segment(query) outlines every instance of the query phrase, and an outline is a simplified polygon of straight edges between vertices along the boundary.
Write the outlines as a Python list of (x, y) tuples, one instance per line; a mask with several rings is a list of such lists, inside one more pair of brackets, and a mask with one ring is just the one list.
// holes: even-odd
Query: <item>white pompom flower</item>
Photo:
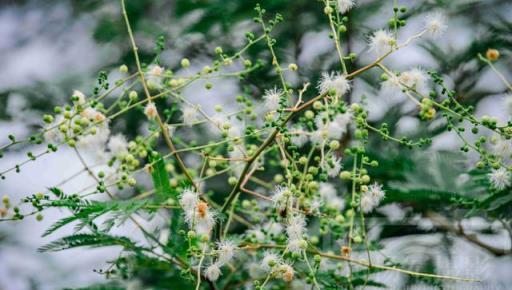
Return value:
[(439, 12), (435, 12), (426, 16), (425, 20), (425, 28), (431, 35), (435, 37), (439, 37), (441, 35), (446, 31), (447, 27), (446, 23), (446, 18), (443, 14)]
[(217, 262), (219, 265), (223, 265), (231, 261), (231, 260), (234, 256), (236, 248), (236, 246), (234, 242), (229, 240), (225, 240), (223, 241), (218, 243), (217, 248), (218, 258)]
[(325, 160), (321, 165), (322, 169), (326, 172), (329, 177), (336, 177), (339, 173), (341, 169), (342, 165), (341, 162), (341, 158), (334, 156), (328, 160)]
[(205, 274), (209, 281), (217, 281), (221, 274), (221, 271), (219, 265), (216, 263), (214, 263), (207, 267)]
[(293, 280), (294, 276), (294, 270), (292, 266), (288, 264), (283, 264), (279, 266), (279, 272), (282, 279), (287, 282), (291, 282)]
[(271, 111), (274, 111), (278, 109), (280, 105), (281, 98), (283, 94), (282, 90), (276, 88), (272, 88), (274, 89), (266, 90), (264, 95), (265, 96), (263, 96), (265, 108)]
[(339, 210), (343, 210), (345, 206), (345, 203), (342, 197), (337, 196), (337, 192), (333, 184), (325, 182), (321, 182), (319, 190), (320, 196), (324, 202), (325, 205), (331, 208), (334, 208)]
[(333, 72), (329, 73), (324, 72), (318, 84), (318, 88), (321, 94), (326, 94), (330, 92), (330, 91), (334, 91), (336, 97), (340, 97), (349, 91), (351, 87), (349, 80), (345, 76), (338, 72), (336, 73)]
[(384, 189), (383, 191), (382, 186), (383, 185), (377, 184), (379, 183), (375, 183), (371, 185), (370, 185), (368, 189), (368, 191), (376, 201), (376, 204), (380, 203), (380, 200), (381, 202), (385, 195)]
[(282, 211), (286, 209), (288, 205), (292, 203), (292, 200), (293, 196), (291, 191), (288, 187), (279, 185), (275, 187), (273, 196), (272, 197), (272, 202), (274, 203), (274, 207)]
[(502, 168), (492, 170), (492, 172), (488, 174), (489, 179), (492, 187), (498, 190), (502, 190), (510, 186), (511, 182), (510, 178), (511, 178), (510, 172), (506, 169), (502, 167)]
[(148, 119), (152, 119), (156, 118), (157, 114), (158, 114), (157, 109), (154, 103), (153, 102), (149, 102), (145, 107), (144, 109), (144, 113), (147, 117)]
[(162, 81), (162, 77), (164, 72), (164, 68), (160, 66), (156, 65), (150, 65), (146, 74), (146, 79), (147, 83), (150, 88), (156, 88), (160, 87)]
[(199, 117), (198, 110), (194, 107), (190, 106), (186, 106), (186, 107), (182, 109), (182, 118), (184, 123), (189, 126), (193, 125), (194, 122), (198, 121), (198, 115)]
[(270, 252), (265, 252), (264, 256), (261, 263), (261, 267), (264, 271), (269, 272), (276, 266), (279, 264), (280, 264), (280, 258), (277, 254)]
[(181, 194), (179, 202), (183, 209), (187, 211), (192, 210), (196, 207), (198, 202), (199, 202), (199, 194), (194, 191), (190, 188), (186, 188)]
[(107, 145), (107, 147), (113, 155), (118, 156), (128, 153), (128, 143), (125, 136), (121, 134), (117, 134), (112, 136), (111, 136), (109, 141)]
[(379, 55), (385, 54), (386, 53), (392, 50), (396, 44), (396, 40), (389, 31), (382, 30), (378, 30), (370, 37), (370, 41), (369, 46), (370, 46), (370, 50), (374, 51)]
[(368, 192), (366, 192), (362, 194), (360, 202), (361, 211), (365, 213), (368, 213), (372, 211), (376, 207), (375, 200)]
[(364, 213), (368, 213), (374, 210), (380, 203), (384, 197), (385, 193), (382, 189), (382, 185), (378, 184), (379, 183), (375, 183), (369, 186), (367, 191), (362, 193), (360, 204), (361, 209)]
[(353, 0), (338, 0), (337, 2), (337, 6), (340, 13), (342, 13), (342, 14), (347, 12), (355, 5), (355, 1)]
[(288, 225), (287, 229), (286, 230), (289, 240), (302, 240), (306, 227), (306, 222), (303, 215), (298, 214), (289, 218)]
[(85, 94), (78, 90), (74, 90), (72, 94), (73, 97), (76, 98), (76, 103), (80, 105), (82, 105), (86, 103), (86, 98)]

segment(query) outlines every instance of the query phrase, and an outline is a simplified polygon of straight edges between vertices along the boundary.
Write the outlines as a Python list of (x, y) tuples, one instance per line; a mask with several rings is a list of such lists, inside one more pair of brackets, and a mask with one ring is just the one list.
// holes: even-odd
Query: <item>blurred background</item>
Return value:
[[(468, 215), (469, 210), (451, 211), (447, 191), (469, 196), (484, 195), (486, 189), (468, 183), (467, 169), (476, 156), (457, 155), (460, 144), (441, 122), (421, 123), (409, 103), (399, 97), (383, 97), (378, 81), (381, 72), (375, 70), (364, 74), (356, 81), (348, 99), (352, 101), (366, 100), (370, 111), (370, 119), (376, 123), (389, 122), (391, 135), (405, 135), (411, 138), (434, 136), (433, 144), (426, 149), (404, 152), (393, 144), (383, 143), (377, 138), (372, 139), (372, 153), (382, 165), (376, 175), (387, 182), (389, 197), (377, 216), (387, 222), (370, 230), (372, 237), (381, 238), (386, 254), (405, 260), (420, 270), (479, 277), (483, 282), (467, 286), (444, 284), (445, 289), (510, 289), (512, 282), (511, 230), (512, 198), (502, 199), (487, 209)], [(43, 1), (1, 0), (0, 8), (0, 144), (7, 142), (7, 134), (13, 134), (21, 139), (40, 127), (42, 115), (68, 100), (75, 88), (89, 95), (97, 83), (98, 71), (106, 71), (111, 82), (119, 78), (118, 67), (123, 63), (133, 68), (133, 59), (118, 1), (86, 0), (47, 0)], [(444, 37), (416, 42), (384, 62), (397, 71), (418, 67), (437, 70), (460, 96), (461, 103), (476, 106), (476, 116), (495, 115), (502, 123), (510, 120), (512, 105), (505, 87), (487, 66), (475, 57), (489, 48), (498, 49), (502, 55), (496, 67), (511, 81), (512, 3), (506, 0), (427, 0), (423, 1), (397, 1), (409, 9), (404, 16), (408, 23), (401, 33), (402, 40), (422, 29), (425, 14), (440, 10), (447, 15), (448, 29)], [(153, 60), (157, 37), (165, 36), (165, 48), (160, 57), (160, 63), (180, 74), (179, 62), (184, 56), (192, 60), (192, 71), (212, 62), (216, 45), (228, 52), (234, 52), (245, 44), (245, 32), (259, 32), (259, 28), (253, 21), (255, 0), (127, 0), (127, 8), (143, 61), (149, 63)], [(78, 288), (105, 280), (94, 272), (119, 253), (106, 249), (80, 249), (48, 254), (37, 253), (36, 249), (60, 235), (70, 234), (72, 227), (47, 238), (39, 237), (63, 212), (47, 212), (42, 223), (29, 218), (24, 222), (0, 223), (0, 290), (11, 290)], [(286, 75), (288, 81), (297, 87), (307, 81), (315, 83), (322, 72), (336, 69), (338, 64), (322, 2), (311, 0), (260, 0), (260, 4), (271, 13), (281, 13), (285, 20), (272, 33), (278, 39), (277, 52), (282, 63), (297, 63), (300, 71)], [(22, 172), (0, 182), (0, 195), (7, 194), (14, 200), (55, 185), (81, 168), (75, 155), (63, 148), (58, 154), (45, 157), (23, 168)], [(393, 0), (358, 0), (355, 9), (351, 10), (344, 49), (360, 56), (348, 68), (353, 70), (374, 60), (367, 47), (368, 36), (377, 29), (385, 28), (392, 15)], [(234, 95), (250, 90), (255, 101), (261, 100), (261, 92), (273, 86), (275, 78), (267, 66), (240, 83), (237, 79), (219, 81), (211, 91), (205, 91), (200, 83), (183, 92), (189, 99), (204, 105), (217, 104), (232, 106)], [(504, 255), (478, 245), (446, 228), (436, 226), (427, 215), (432, 212), (440, 213), (448, 218), (461, 221), (465, 229), (492, 247), (509, 250)], [(437, 289), (444, 286), (389, 273), (382, 273), (380, 277), (394, 289)], [(112, 128), (129, 136), (135, 136), (145, 128), (140, 114), (129, 115), (112, 123)], [(29, 146), (10, 153), (0, 160), (1, 170), (25, 159), (25, 152), (34, 149)], [(79, 190), (91, 182), (86, 175), (66, 184), (65, 191)], [(247, 52), (255, 60), (259, 58), (268, 63), (269, 57), (263, 46), (255, 46)], [(407, 194), (417, 194), (415, 199), (407, 198)], [(134, 230), (127, 226), (123, 232)]]

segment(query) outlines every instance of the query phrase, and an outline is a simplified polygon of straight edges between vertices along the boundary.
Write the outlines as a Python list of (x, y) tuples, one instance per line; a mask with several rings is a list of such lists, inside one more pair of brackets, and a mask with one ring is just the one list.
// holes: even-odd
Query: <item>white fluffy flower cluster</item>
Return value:
[(340, 97), (349, 91), (351, 87), (348, 79), (343, 75), (338, 72), (337, 73), (331, 72), (330, 74), (324, 72), (318, 84), (318, 88), (321, 94), (326, 94), (334, 91), (336, 97)]
[(343, 198), (339, 197), (335, 188), (333, 184), (324, 182), (321, 182), (320, 185), (319, 190), (320, 196), (324, 202), (328, 207), (334, 208), (340, 211), (342, 211), (343, 210), (345, 206), (345, 202)]
[(338, 140), (347, 132), (347, 127), (351, 120), (352, 115), (347, 112), (335, 115), (332, 120), (325, 114), (321, 114), (317, 115), (315, 119), (315, 124), (318, 129), (311, 134), (310, 140), (314, 143), (321, 143), (327, 140), (327, 139)]
[(425, 28), (432, 36), (437, 37), (438, 37), (444, 33), (447, 29), (446, 20), (445, 21), (446, 17), (440, 12), (436, 12), (431, 14), (427, 15), (425, 23)]
[(382, 30), (378, 30), (370, 37), (370, 41), (369, 46), (370, 46), (370, 50), (375, 51), (378, 55), (382, 55), (392, 50), (396, 44), (396, 40), (389, 31)]
[(384, 197), (385, 193), (382, 189), (382, 185), (375, 183), (368, 187), (368, 190), (362, 193), (361, 199), (360, 202), (361, 209), (364, 213), (368, 213), (374, 210), (380, 203)]
[(326, 172), (329, 177), (336, 177), (340, 172), (342, 166), (341, 162), (341, 158), (334, 156), (330, 156), (332, 157), (325, 160), (321, 163), (322, 170)]
[(76, 98), (76, 103), (80, 105), (83, 105), (87, 102), (85, 94), (78, 90), (74, 90), (71, 97)]
[(128, 153), (128, 143), (125, 136), (121, 134), (118, 134), (111, 136), (109, 141), (107, 145), (107, 147), (111, 153), (115, 156), (122, 156)]
[(426, 83), (428, 79), (428, 77), (423, 70), (416, 68), (415, 68), (408, 71), (402, 72), (399, 77), (400, 82), (406, 86), (415, 90), (421, 93), (424, 93), (426, 88)]
[(165, 71), (163, 67), (154, 64), (149, 66), (145, 76), (148, 87), (153, 89), (161, 87), (164, 71)]
[(289, 264), (285, 262), (276, 254), (272, 252), (266, 252), (261, 262), (260, 268), (267, 272), (274, 273), (278, 277), (282, 279), (287, 282), (293, 281), (294, 276), (294, 271), (293, 267)]
[(418, 68), (414, 68), (410, 70), (402, 72), (398, 75), (393, 75), (387, 77), (389, 78), (381, 83), (381, 91), (384, 95), (391, 96), (403, 95), (403, 89), (409, 89), (414, 90), (422, 94), (428, 93), (428, 77), (426, 73), (422, 70)]
[(279, 89), (275, 88), (268, 90), (265, 91), (264, 97), (263, 95), (265, 109), (266, 108), (270, 111), (275, 111), (279, 108), (281, 99), (283, 95), (283, 91)]
[(86, 107), (80, 114), (81, 116), (88, 119), (89, 121), (99, 123), (100, 123), (107, 119), (106, 118), (104, 114), (93, 108), (89, 107)]
[(274, 193), (272, 197), (272, 202), (274, 203), (274, 207), (280, 210), (280, 211), (284, 211), (285, 210), (293, 204), (293, 195), (291, 191), (288, 187), (279, 185), (275, 187)]
[(217, 243), (217, 248), (215, 252), (217, 256), (217, 260), (207, 267), (205, 273), (207, 278), (211, 281), (216, 281), (221, 274), (220, 268), (224, 265), (228, 263), (234, 258), (237, 247), (235, 243), (229, 240), (226, 240), (221, 242)]
[(355, 5), (355, 1), (353, 0), (338, 0), (337, 3), (337, 7), (340, 13), (342, 13), (342, 14), (347, 12)]
[(209, 235), (215, 224), (215, 213), (209, 208), (208, 204), (200, 199), (198, 193), (189, 188), (183, 191), (180, 197), (179, 202), (185, 213), (185, 220), (189, 226), (189, 227), (194, 229), (197, 234), (209, 236)]
[(197, 122), (199, 118), (199, 114), (198, 110), (195, 107), (191, 106), (185, 106), (182, 110), (182, 115), (183, 123), (189, 126), (191, 126), (196, 122)]
[(501, 168), (497, 169), (493, 169), (491, 173), (488, 174), (489, 179), (492, 186), (493, 187), (498, 190), (502, 190), (510, 186), (511, 184), (511, 175), (509, 171), (505, 168)]
[(144, 113), (147, 117), (147, 118), (151, 120), (156, 118), (158, 114), (157, 108), (153, 102), (148, 102), (144, 109)]
[(307, 243), (304, 239), (304, 235), (306, 226), (306, 222), (303, 215), (297, 214), (289, 217), (288, 222), (286, 229), (288, 240), (287, 248), (290, 252), (295, 253), (299, 253), (307, 247)]

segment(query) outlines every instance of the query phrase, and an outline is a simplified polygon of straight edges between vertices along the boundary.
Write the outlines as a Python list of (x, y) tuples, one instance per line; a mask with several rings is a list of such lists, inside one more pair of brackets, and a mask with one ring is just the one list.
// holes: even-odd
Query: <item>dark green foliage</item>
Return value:
[(134, 242), (132, 242), (129, 238), (125, 237), (117, 237), (104, 234), (96, 233), (98, 234), (77, 234), (69, 236), (64, 237), (39, 248), (38, 251), (42, 252), (57, 251), (79, 247), (91, 247), (120, 246), (128, 250), (133, 250), (137, 248)]

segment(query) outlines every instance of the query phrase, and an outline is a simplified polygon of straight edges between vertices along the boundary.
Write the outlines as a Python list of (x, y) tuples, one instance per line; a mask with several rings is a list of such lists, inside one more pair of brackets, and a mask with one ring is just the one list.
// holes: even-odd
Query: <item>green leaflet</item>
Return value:
[(152, 165), (152, 170), (151, 174), (155, 192), (155, 196), (157, 197), (158, 201), (165, 201), (170, 197), (177, 198), (177, 194), (175, 190), (172, 189), (169, 181), (169, 177), (163, 158), (159, 155), (148, 158)]
[(122, 224), (129, 216), (137, 211), (147, 204), (147, 201), (109, 201), (105, 202), (91, 201), (84, 201), (76, 202), (68, 200), (64, 200), (60, 201), (53, 201), (51, 206), (58, 207), (68, 207), (73, 211), (73, 215), (61, 219), (53, 224), (43, 233), (43, 237), (51, 234), (64, 226), (65, 226), (76, 221), (80, 221), (75, 230), (77, 231), (86, 226), (94, 226), (93, 221), (99, 217), (106, 214), (110, 214), (113, 216), (104, 222), (105, 226), (103, 230), (108, 231), (115, 224), (112, 222), (117, 222), (117, 224)]
[[(153, 164), (151, 173), (156, 197), (156, 202), (159, 203), (167, 202), (170, 197), (177, 203), (178, 199), (178, 193), (176, 189), (171, 187), (168, 172), (167, 172), (164, 160), (160, 155), (154, 155), (149, 158), (149, 161)], [(181, 210), (173, 209), (171, 214), (170, 229), (171, 234), (169, 238), (168, 245), (170, 251), (169, 253), (173, 255), (177, 254), (183, 256), (186, 252), (187, 245), (184, 238), (179, 234), (179, 230), (183, 227), (184, 222), (182, 217)]]
[(117, 237), (104, 234), (96, 233), (94, 234), (77, 234), (69, 236), (64, 237), (39, 248), (38, 251), (41, 252), (59, 251), (72, 248), (88, 246), (91, 247), (118, 246), (122, 246), (126, 249), (133, 249), (137, 248), (135, 244), (131, 240), (126, 237)]

